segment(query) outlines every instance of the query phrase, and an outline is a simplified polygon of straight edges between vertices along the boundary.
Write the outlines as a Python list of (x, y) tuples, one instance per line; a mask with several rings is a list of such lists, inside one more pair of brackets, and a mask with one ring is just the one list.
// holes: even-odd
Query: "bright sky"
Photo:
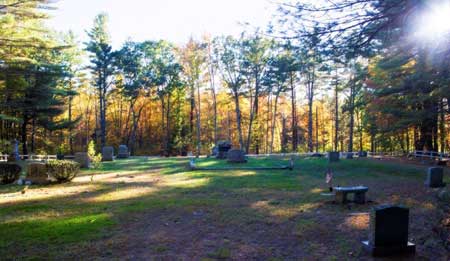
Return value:
[(110, 20), (109, 27), (114, 47), (118, 48), (123, 42), (129, 38), (136, 41), (164, 39), (180, 44), (185, 42), (192, 36), (198, 38), (205, 33), (209, 33), (213, 35), (238, 35), (243, 29), (241, 22), (248, 22), (253, 26), (265, 28), (275, 11), (277, 6), (267, 0), (126, 0), (62, 0), (55, 4), (58, 9), (50, 12), (53, 17), (49, 22), (50, 26), (59, 31), (73, 30), (82, 41), (86, 40), (86, 30), (92, 27), (94, 16), (101, 12), (107, 12)]

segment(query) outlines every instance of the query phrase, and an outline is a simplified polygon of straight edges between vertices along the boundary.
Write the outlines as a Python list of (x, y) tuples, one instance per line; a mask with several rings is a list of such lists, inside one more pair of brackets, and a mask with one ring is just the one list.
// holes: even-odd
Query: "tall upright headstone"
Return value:
[(409, 209), (402, 206), (390, 205), (380, 205), (372, 209), (370, 218), (369, 235), (369, 240), (362, 242), (366, 248), (370, 251), (372, 255), (376, 257), (383, 256), (387, 256), (407, 254), (415, 254), (415, 245), (409, 242), (408, 243), (409, 221)]
[(443, 177), (444, 169), (441, 167), (429, 167), (427, 173), (427, 178), (425, 182), (425, 185), (432, 188), (444, 187), (445, 185), (445, 183), (443, 181)]
[(102, 148), (102, 161), (113, 161), (114, 159), (114, 148), (111, 146), (106, 146)]

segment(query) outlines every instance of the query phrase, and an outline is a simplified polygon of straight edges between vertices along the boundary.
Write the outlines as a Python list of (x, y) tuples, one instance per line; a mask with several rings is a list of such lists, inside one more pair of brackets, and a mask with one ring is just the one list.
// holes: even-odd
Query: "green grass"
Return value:
[[(51, 194), (41, 197), (20, 199), (20, 191), (22, 187), (11, 185), (0, 187), (0, 224), (0, 256), (36, 258), (42, 257), (42, 251), (50, 251), (46, 257), (60, 257), (59, 249), (71, 246), (83, 245), (86, 240), (97, 240), (116, 231), (131, 213), (139, 217), (140, 213), (168, 210), (178, 210), (193, 211), (199, 209), (214, 209), (214, 217), (223, 224), (247, 225), (257, 222), (273, 222), (273, 220), (288, 220), (299, 213), (311, 211), (324, 200), (318, 195), (326, 189), (324, 179), (326, 168), (331, 167), (335, 173), (335, 184), (346, 185), (354, 185), (380, 181), (398, 183), (407, 180), (422, 182), (425, 176), (423, 167), (401, 165), (367, 160), (347, 160), (329, 165), (326, 159), (296, 159), (294, 170), (231, 170), (209, 171), (188, 171), (186, 167), (189, 160), (174, 158), (151, 158), (141, 157), (104, 163), (101, 170), (83, 170), (79, 177), (95, 175), (94, 182), (76, 180), (71, 183), (46, 187), (30, 186), (29, 191), (50, 190), (70, 190), (70, 193)], [(260, 158), (251, 158), (245, 166), (273, 166), (289, 164), (287, 159)], [(294, 229), (299, 237), (310, 234), (310, 230), (319, 227), (314, 219), (305, 219), (298, 222)], [(204, 167), (223, 167), (230, 166), (227, 162), (211, 159), (198, 159), (196, 165)], [(212, 258), (228, 258), (232, 251), (228, 248), (219, 248), (208, 255)], [(168, 246), (153, 246), (155, 252), (167, 252)], [(59, 247), (44, 250), (37, 247), (48, 244)], [(235, 211), (237, 205), (241, 210)]]

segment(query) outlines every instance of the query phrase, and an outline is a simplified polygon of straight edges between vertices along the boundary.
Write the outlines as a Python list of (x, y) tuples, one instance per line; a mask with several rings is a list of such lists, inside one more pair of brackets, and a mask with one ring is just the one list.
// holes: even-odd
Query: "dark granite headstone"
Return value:
[(311, 157), (315, 157), (319, 158), (323, 157), (323, 154), (319, 153), (315, 152), (317, 153), (313, 153), (311, 156)]
[(427, 173), (427, 178), (425, 182), (425, 185), (432, 188), (443, 187), (445, 186), (445, 183), (443, 181), (443, 171), (444, 169), (440, 167), (429, 167)]
[(79, 153), (75, 153), (74, 157), (74, 161), (80, 164), (80, 168), (89, 168), (90, 166), (90, 159), (87, 153), (83, 152), (77, 152)]
[(346, 153), (346, 159), (353, 159), (353, 153), (349, 152), (350, 153)]
[(247, 161), (245, 157), (245, 152), (241, 150), (236, 149), (232, 149), (227, 152), (227, 161), (231, 163), (246, 163)]
[(102, 161), (113, 161), (114, 159), (114, 148), (111, 146), (106, 146), (102, 148)]
[(218, 153), (216, 157), (218, 159), (226, 159), (227, 157), (227, 152), (231, 149), (232, 145), (229, 141), (219, 141), (217, 147), (218, 145)]
[(119, 145), (118, 151), (117, 158), (122, 159), (124, 159), (129, 158), (130, 154), (128, 150), (128, 147), (125, 145)]
[(368, 155), (367, 151), (359, 151), (358, 153), (358, 157), (363, 158), (367, 157)]
[(408, 242), (409, 218), (409, 209), (401, 206), (389, 205), (380, 205), (372, 209), (370, 218), (369, 235), (369, 241), (363, 241), (364, 246), (370, 251), (373, 256), (388, 256), (406, 254), (411, 254), (415, 253), (415, 245)]
[(331, 162), (338, 162), (339, 160), (340, 155), (339, 152), (334, 152), (334, 151), (332, 152), (328, 152), (328, 161)]

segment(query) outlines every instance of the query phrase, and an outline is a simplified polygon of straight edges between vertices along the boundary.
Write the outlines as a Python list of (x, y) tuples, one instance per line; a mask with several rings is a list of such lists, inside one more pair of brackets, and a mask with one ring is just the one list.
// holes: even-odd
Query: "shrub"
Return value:
[(95, 146), (95, 142), (91, 140), (88, 145), (88, 155), (91, 161), (92, 167), (93, 169), (97, 169), (101, 168), (102, 164), (102, 156), (101, 154), (96, 152)]
[(78, 173), (80, 169), (80, 164), (76, 162), (72, 161), (64, 160), (51, 160), (46, 163), (46, 166), (48, 174), (53, 177), (60, 182), (66, 182), (70, 181), (77, 176)]
[(3, 184), (8, 184), (12, 183), (17, 180), (20, 176), (21, 168), (18, 164), (4, 163), (0, 163), (0, 183)]

